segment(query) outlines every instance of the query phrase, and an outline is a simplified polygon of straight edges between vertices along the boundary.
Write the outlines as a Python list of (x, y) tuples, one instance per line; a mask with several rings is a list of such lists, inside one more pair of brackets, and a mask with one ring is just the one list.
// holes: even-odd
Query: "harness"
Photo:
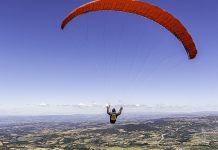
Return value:
[(117, 118), (116, 113), (112, 113), (111, 118), (112, 121), (116, 121)]

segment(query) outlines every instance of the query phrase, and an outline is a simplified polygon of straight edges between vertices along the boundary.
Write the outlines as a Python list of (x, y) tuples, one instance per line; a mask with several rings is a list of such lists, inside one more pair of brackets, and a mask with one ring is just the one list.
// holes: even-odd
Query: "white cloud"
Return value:
[(49, 105), (47, 104), (42, 102), (42, 103), (39, 104), (39, 106), (43, 106), (44, 107)]
[(140, 107), (140, 104), (137, 104), (134, 106), (139, 107)]
[(78, 106), (87, 106), (83, 103), (79, 103)]
[[(110, 105), (108, 104), (86, 103), (72, 104), (48, 104), (43, 102), (37, 105), (32, 104), (28, 104), (21, 106), (1, 106), (0, 109), (1, 114), (0, 115), (62, 115), (81, 114), (106, 113), (106, 106)], [(122, 105), (124, 109), (124, 112), (189, 112), (210, 111), (218, 111), (218, 105), (197, 105), (193, 106), (189, 105), (164, 105), (160, 104), (156, 105), (149, 106), (151, 105), (137, 104), (126, 104)], [(112, 107), (118, 109), (119, 109), (121, 105), (111, 105), (111, 109)]]

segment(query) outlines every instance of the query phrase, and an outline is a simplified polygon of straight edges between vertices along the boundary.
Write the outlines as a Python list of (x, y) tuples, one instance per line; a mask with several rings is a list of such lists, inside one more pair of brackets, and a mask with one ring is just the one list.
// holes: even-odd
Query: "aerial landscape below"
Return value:
[[(8, 118), (4, 123), (0, 122), (0, 149), (21, 150), (50, 150), (52, 149), (61, 150), (116, 150), (120, 149), (135, 150), (209, 150), (218, 149), (218, 115), (198, 115), (194, 114), (190, 115), (182, 115), (169, 116), (165, 118), (158, 118), (158, 114), (155, 119), (143, 119), (143, 116), (132, 115), (129, 119), (124, 118), (119, 121), (116, 125), (112, 125), (103, 118), (96, 119), (97, 115), (90, 116), (88, 117), (84, 115), (64, 116), (22, 117), (17, 117), (18, 119), (20, 123), (10, 123)], [(11, 119), (15, 119), (16, 117), (12, 117)], [(4, 121), (4, 118), (0, 119)], [(58, 121), (54, 121), (56, 118)]]

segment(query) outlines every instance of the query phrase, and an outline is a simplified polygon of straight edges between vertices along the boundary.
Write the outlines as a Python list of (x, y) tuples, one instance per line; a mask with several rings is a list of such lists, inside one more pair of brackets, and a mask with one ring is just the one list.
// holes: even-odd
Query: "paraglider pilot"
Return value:
[(116, 109), (114, 108), (113, 107), (112, 112), (110, 112), (109, 108), (110, 110), (110, 106), (111, 105), (107, 106), (107, 113), (110, 117), (110, 122), (111, 124), (115, 124), (116, 121), (118, 116), (122, 113), (123, 107), (120, 107), (119, 111), (120, 112), (116, 113)]

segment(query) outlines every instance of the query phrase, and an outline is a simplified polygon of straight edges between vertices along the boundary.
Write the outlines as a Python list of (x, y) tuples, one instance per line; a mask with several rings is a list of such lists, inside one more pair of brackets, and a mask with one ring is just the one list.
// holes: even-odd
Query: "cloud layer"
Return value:
[[(109, 104), (86, 103), (70, 104), (48, 104), (43, 102), (35, 105), (31, 104), (29, 104), (22, 106), (8, 106), (0, 105), (0, 110), (1, 114), (0, 115), (61, 115), (82, 114), (94, 114), (105, 113), (106, 109), (106, 108)], [(151, 106), (142, 104), (125, 104), (121, 106), (125, 107), (124, 108), (124, 112), (170, 112), (174, 113), (179, 112), (189, 112), (210, 111), (218, 111), (218, 106), (214, 105), (200, 106), (194, 106), (184, 105), (180, 106), (170, 105), (166, 105), (160, 104)], [(121, 105), (114, 105), (110, 107), (113, 108), (119, 109)]]

